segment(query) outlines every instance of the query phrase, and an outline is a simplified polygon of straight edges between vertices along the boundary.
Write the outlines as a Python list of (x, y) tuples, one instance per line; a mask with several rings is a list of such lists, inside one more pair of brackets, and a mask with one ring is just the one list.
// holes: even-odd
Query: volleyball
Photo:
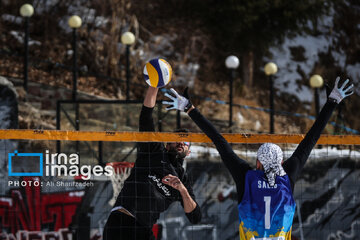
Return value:
[(172, 69), (169, 63), (165, 60), (160, 58), (156, 58), (151, 60), (147, 62), (144, 68), (143, 73), (144, 78), (147, 84), (151, 86), (156, 88), (160, 88), (165, 86), (171, 81), (172, 73)]

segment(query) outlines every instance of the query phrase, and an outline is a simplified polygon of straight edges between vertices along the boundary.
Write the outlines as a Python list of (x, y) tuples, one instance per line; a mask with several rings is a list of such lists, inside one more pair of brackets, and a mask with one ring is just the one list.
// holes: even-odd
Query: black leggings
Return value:
[(138, 223), (136, 219), (121, 212), (117, 211), (113, 211), (110, 215), (104, 228), (103, 236), (103, 240), (155, 240), (151, 229), (143, 226)]

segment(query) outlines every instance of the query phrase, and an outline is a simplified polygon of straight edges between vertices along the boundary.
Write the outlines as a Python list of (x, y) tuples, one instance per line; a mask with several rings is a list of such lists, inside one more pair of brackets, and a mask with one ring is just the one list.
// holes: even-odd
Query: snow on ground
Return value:
[[(280, 91), (295, 95), (302, 101), (309, 101), (313, 96), (312, 90), (308, 87), (302, 86), (297, 84), (297, 81), (302, 79), (301, 75), (299, 74), (297, 70), (299, 67), (304, 71), (306, 75), (310, 75), (313, 68), (318, 59), (317, 53), (327, 51), (328, 45), (327, 43), (328, 41), (325, 36), (317, 37), (317, 38), (310, 36), (297, 36), (296, 38), (292, 39), (287, 38), (282, 46), (278, 48), (274, 48), (274, 47), (270, 49), (273, 55), (273, 60), (278, 66), (279, 71), (276, 75), (274, 86), (276, 86)], [(290, 50), (291, 47), (297, 47), (299, 46), (303, 46), (305, 50), (304, 54), (306, 58), (305, 62), (297, 62), (291, 61), (292, 56)]]
[(58, 4), (59, 0), (48, 0), (44, 1), (40, 0), (34, 0), (33, 4), (32, 5), (37, 7), (33, 10), (35, 10), (35, 14), (43, 14), (44, 12), (48, 12), (50, 10), (57, 4)]
[[(10, 34), (22, 44), (24, 43), (24, 39), (25, 35), (23, 32), (13, 31), (11, 31)], [(39, 45), (40, 47), (41, 43), (40, 41), (32, 40), (29, 36), (29, 40), (28, 45), (30, 46), (35, 45)]]
[(5, 14), (1, 15), (1, 16), (4, 21), (15, 23), (18, 24), (21, 24), (23, 22), (23, 18), (20, 16), (16, 16), (9, 14)]
[[(335, 14), (334, 10), (331, 10), (329, 14), (324, 16), (320, 19), (318, 29), (321, 34), (317, 36), (315, 36), (300, 34), (294, 37), (287, 37), (281, 46), (270, 48), (271, 58), (265, 57), (264, 61), (274, 61), (278, 66), (278, 72), (275, 79), (275, 87), (281, 92), (285, 92), (297, 96), (301, 102), (312, 102), (314, 96), (313, 91), (309, 85), (304, 86), (297, 83), (303, 78), (298, 71), (299, 68), (310, 79), (311, 75), (316, 73), (313, 72), (315, 65), (319, 60), (319, 53), (326, 53), (330, 51), (335, 60), (335, 64), (343, 69), (343, 71), (346, 71), (349, 77), (355, 80), (360, 78), (360, 64), (352, 65), (346, 65), (346, 56), (342, 50), (334, 50), (332, 47), (338, 40), (341, 34), (332, 32), (333, 24), (333, 18)], [(304, 56), (306, 60), (299, 62), (292, 59), (290, 48), (301, 47), (301, 45), (304, 49)], [(320, 96), (321, 104), (324, 104), (326, 99), (325, 91), (321, 91)], [(312, 27), (311, 21), (307, 24), (311, 29)]]
[[(356, 151), (348, 149), (340, 149), (336, 147), (330, 147), (332, 146), (327, 147), (317, 148), (315, 146), (310, 155), (310, 160), (323, 160), (321, 159), (327, 160), (337, 158), (343, 158), (360, 159), (360, 151)], [(192, 160), (200, 159), (206, 156), (210, 159), (219, 159), (219, 154), (216, 148), (212, 147), (208, 147), (196, 145), (191, 145), (191, 154), (187, 159), (191, 161)], [(257, 155), (257, 151), (251, 150), (235, 150), (235, 152), (238, 156), (242, 157), (251, 162), (256, 159)], [(289, 158), (293, 153), (297, 145), (295, 144), (294, 146), (288, 147), (283, 151), (285, 160)]]

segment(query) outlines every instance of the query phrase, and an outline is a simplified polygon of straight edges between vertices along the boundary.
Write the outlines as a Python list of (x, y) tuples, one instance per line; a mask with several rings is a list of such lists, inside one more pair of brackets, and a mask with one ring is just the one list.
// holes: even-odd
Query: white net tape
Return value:
[(124, 182), (128, 177), (129, 176), (131, 171), (131, 167), (117, 167), (119, 168), (114, 168), (114, 174), (110, 177), (111, 179), (113, 191), (113, 195), (110, 201), (109, 200), (109, 205), (113, 206), (115, 203), (117, 197), (123, 187), (124, 183)]

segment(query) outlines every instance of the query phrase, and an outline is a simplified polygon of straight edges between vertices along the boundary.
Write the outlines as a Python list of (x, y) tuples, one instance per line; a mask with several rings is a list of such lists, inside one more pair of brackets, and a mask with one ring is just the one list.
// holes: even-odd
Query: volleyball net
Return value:
[[(74, 235), (81, 239), (101, 239), (102, 230), (123, 183), (129, 175), (138, 154), (137, 142), (191, 142), (191, 152), (184, 166), (192, 179), (194, 192), (203, 216), (200, 224), (194, 226), (188, 221), (180, 204), (173, 203), (166, 212), (162, 213), (159, 220), (152, 228), (157, 239), (238, 239), (237, 199), (235, 185), (228, 171), (222, 163), (218, 153), (210, 139), (201, 133), (145, 132), (32, 130), (0, 130), (0, 151), (1, 165), (0, 222), (3, 230), (0, 234), (0, 239), (11, 239), (15, 236), (19, 239), (73, 239)], [(299, 239), (353, 239), (360, 235), (359, 205), (360, 201), (360, 135), (322, 135), (310, 156), (301, 175), (295, 185), (294, 195), (297, 205), (293, 228), (293, 236)], [(283, 150), (285, 160), (291, 156), (297, 145), (306, 136), (299, 134), (253, 134), (223, 133), (224, 137), (232, 146), (236, 154), (255, 167), (257, 149), (262, 143), (269, 142), (278, 144)]]

